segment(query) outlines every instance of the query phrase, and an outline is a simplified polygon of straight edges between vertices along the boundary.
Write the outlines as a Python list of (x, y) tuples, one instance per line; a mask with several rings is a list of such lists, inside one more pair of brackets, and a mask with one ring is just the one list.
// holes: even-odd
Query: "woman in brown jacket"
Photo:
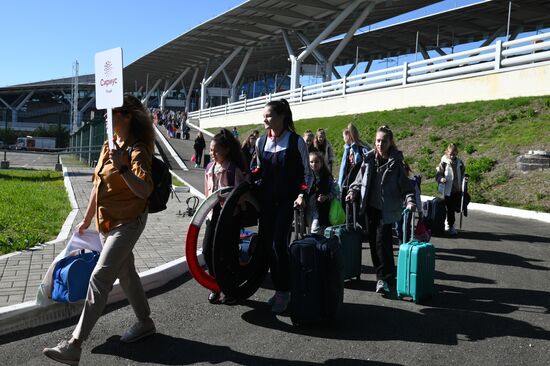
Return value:
[(77, 225), (76, 230), (82, 234), (90, 225), (94, 216), (103, 247), (100, 257), (90, 279), (87, 295), (80, 319), (70, 340), (61, 342), (57, 347), (45, 348), (43, 352), (46, 356), (59, 362), (76, 365), (80, 359), (82, 343), (86, 340), (105, 307), (108, 296), (116, 279), (118, 279), (139, 321), (121, 337), (121, 342), (130, 343), (156, 332), (155, 326), (150, 317), (150, 309), (139, 277), (135, 269), (132, 251), (144, 228), (147, 220), (147, 200), (153, 189), (151, 171), (154, 136), (151, 117), (138, 99), (132, 96), (125, 96), (123, 106), (113, 110), (114, 149), (109, 149), (108, 142), (104, 143), (94, 174), (94, 183), (86, 212), (82, 221)]

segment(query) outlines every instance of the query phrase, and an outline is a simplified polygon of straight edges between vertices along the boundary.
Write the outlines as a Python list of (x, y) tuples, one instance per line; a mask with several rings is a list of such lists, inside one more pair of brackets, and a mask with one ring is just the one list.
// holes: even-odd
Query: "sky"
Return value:
[[(0, 22), (1, 45), (0, 58), (0, 87), (72, 76), (73, 62), (78, 61), (80, 75), (94, 73), (94, 56), (96, 52), (116, 47), (123, 47), (123, 62), (125, 66), (200, 24), (242, 3), (243, 0), (160, 0), (153, 2), (146, 2), (138, 0), (105, 0), (83, 1), (56, 0), (52, 1), (30, 0), (2, 1), (2, 16)], [(446, 0), (427, 9), (418, 11), (411, 15), (399, 18), (398, 21), (475, 2), (475, 0)]]

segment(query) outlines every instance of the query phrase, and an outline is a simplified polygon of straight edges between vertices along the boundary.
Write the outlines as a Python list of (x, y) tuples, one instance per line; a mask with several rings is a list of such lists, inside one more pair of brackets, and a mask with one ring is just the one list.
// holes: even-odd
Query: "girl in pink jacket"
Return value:
[[(207, 197), (221, 188), (239, 185), (244, 179), (244, 172), (246, 172), (245, 161), (238, 141), (228, 129), (222, 129), (219, 133), (214, 136), (210, 144), (210, 155), (212, 160), (208, 165), (205, 171), (205, 195)], [(220, 214), (223, 201), (214, 207), (210, 219), (207, 219), (204, 239), (203, 244), (203, 252), (206, 263), (212, 275), (212, 245), (214, 237), (215, 228)], [(220, 299), (220, 293), (215, 292), (211, 292), (208, 298), (210, 303), (216, 303), (233, 304), (237, 301), (233, 298), (226, 296)]]

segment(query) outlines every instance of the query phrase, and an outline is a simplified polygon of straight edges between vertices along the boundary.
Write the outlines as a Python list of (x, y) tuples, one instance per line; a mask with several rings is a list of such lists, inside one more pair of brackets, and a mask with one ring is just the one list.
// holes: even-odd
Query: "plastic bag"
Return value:
[(194, 153), (191, 158), (191, 162), (196, 162), (196, 156)]
[(332, 226), (344, 224), (346, 219), (346, 214), (339, 200), (335, 198), (331, 200), (329, 215), (329, 221)]

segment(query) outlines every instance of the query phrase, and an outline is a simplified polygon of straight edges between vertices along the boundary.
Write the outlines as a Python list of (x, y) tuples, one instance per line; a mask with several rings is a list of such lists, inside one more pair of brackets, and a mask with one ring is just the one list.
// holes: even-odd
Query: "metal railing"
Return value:
[(343, 96), (348, 94), (430, 81), (483, 72), (495, 71), (516, 66), (534, 64), (550, 60), (550, 32), (506, 42), (498, 41), (492, 45), (409, 63), (371, 72), (356, 75), (282, 92), (270, 94), (252, 99), (247, 99), (189, 113), (188, 118), (198, 119), (262, 109), (266, 103), (273, 99), (286, 98), (291, 105), (313, 100)]

